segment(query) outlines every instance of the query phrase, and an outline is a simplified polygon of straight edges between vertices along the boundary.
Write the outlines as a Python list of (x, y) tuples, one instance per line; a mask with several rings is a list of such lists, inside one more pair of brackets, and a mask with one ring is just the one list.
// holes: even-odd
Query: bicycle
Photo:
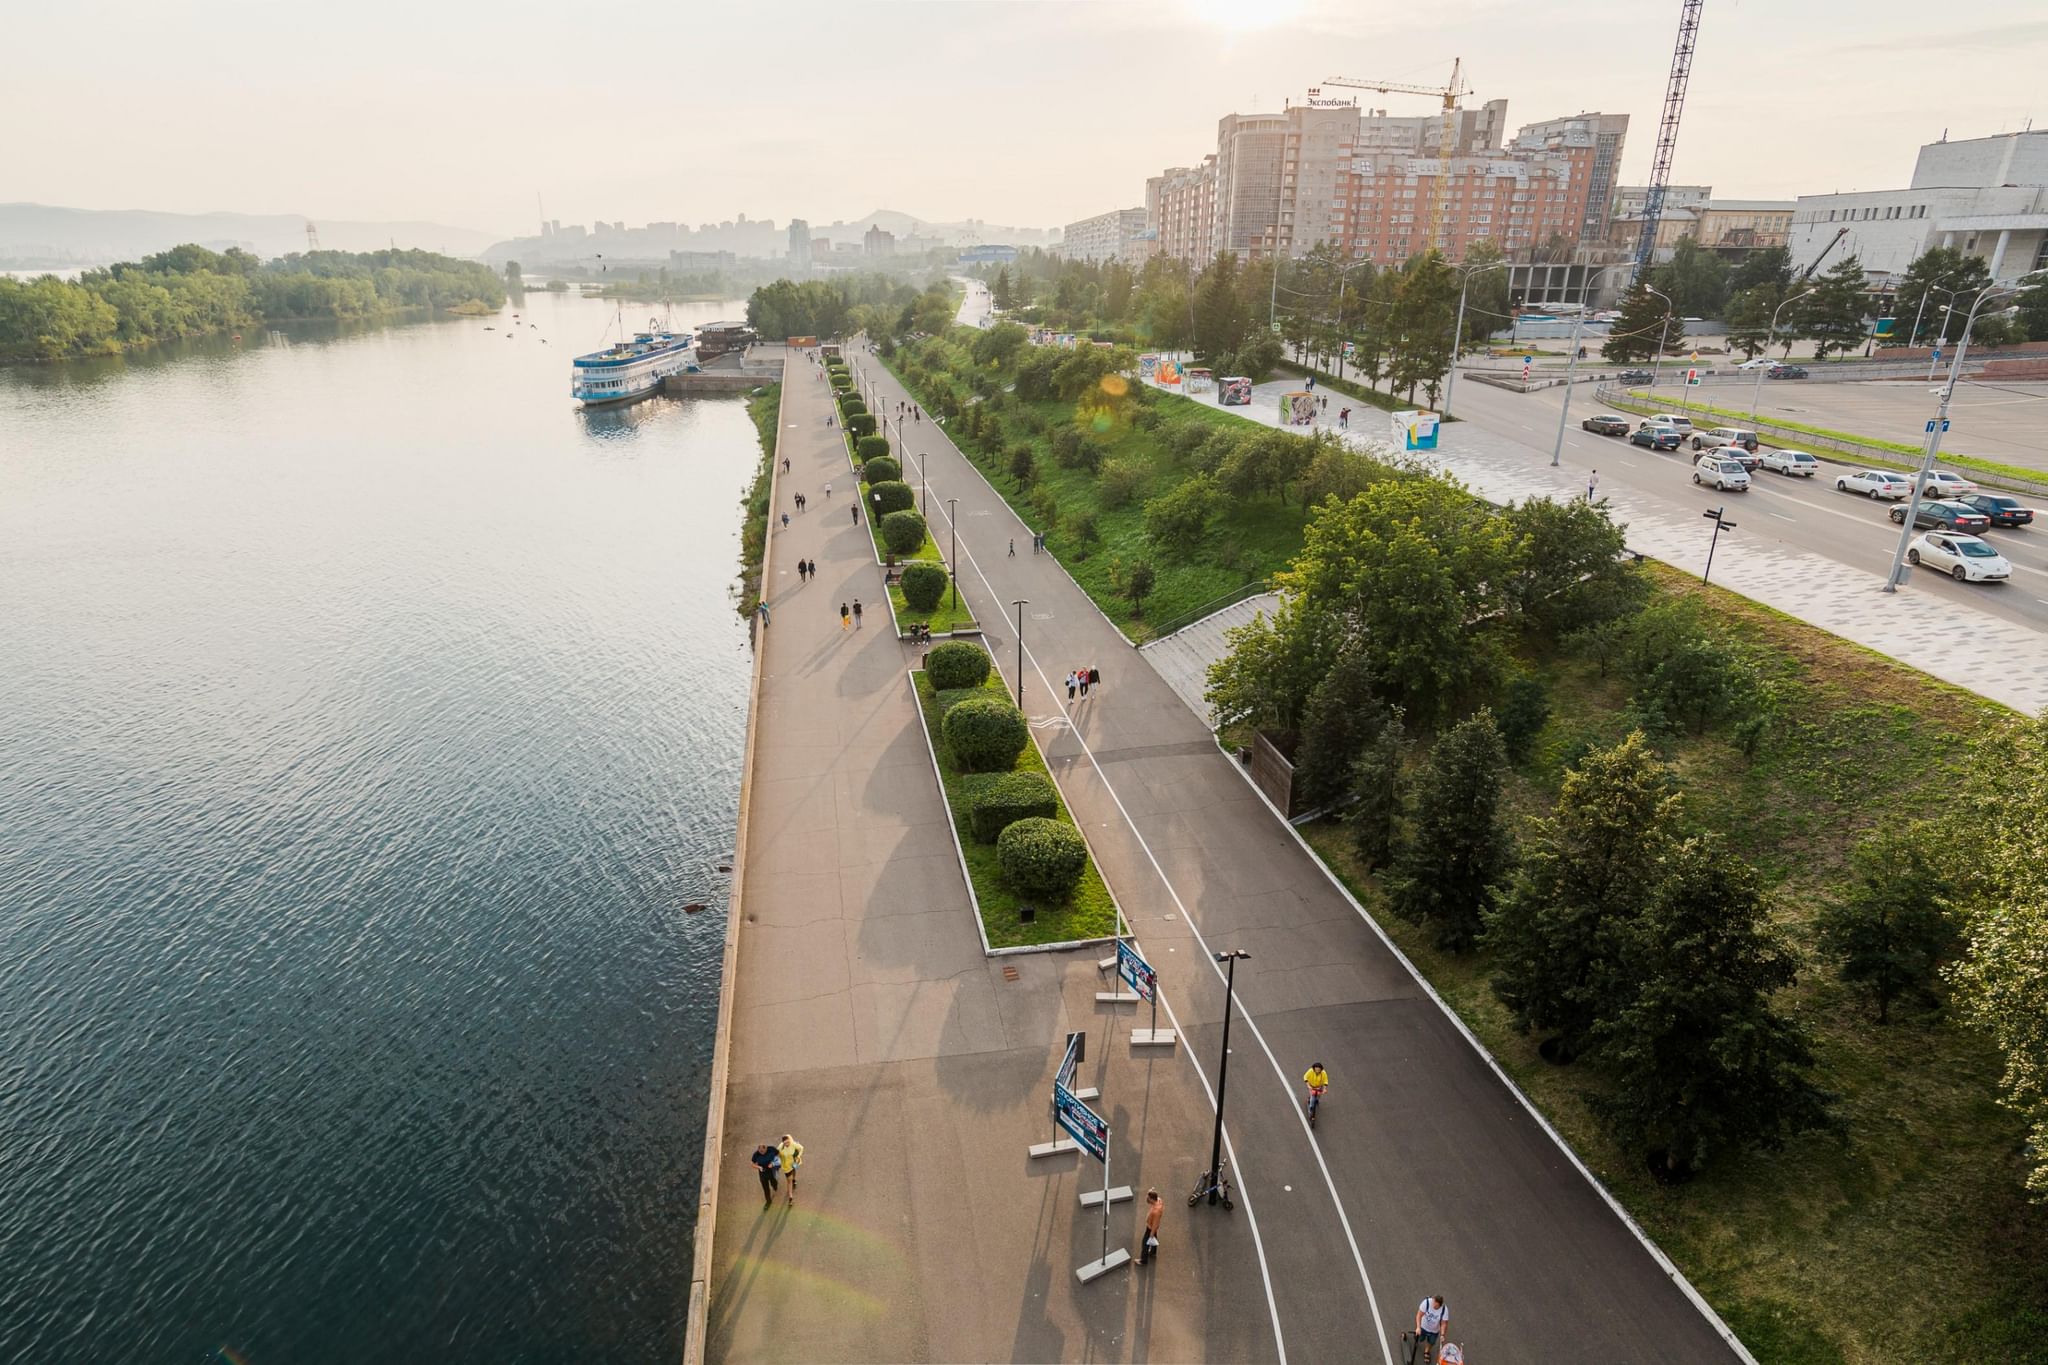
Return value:
[(1222, 1206), (1227, 1210), (1234, 1208), (1231, 1196), (1231, 1183), (1227, 1177), (1227, 1162), (1214, 1173), (1205, 1171), (1199, 1176), (1194, 1190), (1187, 1199), (1190, 1207), (1196, 1206), (1213, 1192), (1219, 1195)]
[(1328, 1086), (1310, 1086), (1307, 1107), (1307, 1118), (1310, 1128), (1314, 1128), (1322, 1097)]

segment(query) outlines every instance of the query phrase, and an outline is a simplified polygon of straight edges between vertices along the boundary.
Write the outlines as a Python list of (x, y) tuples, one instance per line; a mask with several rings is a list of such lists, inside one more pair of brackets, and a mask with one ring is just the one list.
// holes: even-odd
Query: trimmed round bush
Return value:
[(883, 543), (893, 553), (899, 555), (912, 555), (921, 548), (926, 536), (926, 524), (923, 517), (915, 511), (906, 509), (889, 513), (883, 517), (880, 524)]
[[(856, 444), (856, 458), (864, 464), (875, 460), (888, 458), (890, 448), (887, 439), (880, 435), (861, 437)], [(868, 481), (877, 482), (887, 478), (895, 478), (899, 476), (892, 460), (889, 473), (880, 475), (867, 475)]]
[(991, 657), (985, 649), (966, 641), (954, 641), (937, 645), (925, 657), (925, 670), (932, 686), (940, 691), (977, 688), (988, 679), (992, 665)]
[(901, 590), (906, 603), (915, 611), (928, 613), (935, 609), (946, 591), (948, 584), (947, 571), (936, 565), (921, 562), (909, 564), (904, 568), (900, 583)]
[(830, 382), (833, 389), (842, 393), (849, 391), (853, 388), (853, 382), (850, 376), (843, 371), (837, 371), (832, 374)]
[(911, 508), (915, 503), (915, 494), (908, 484), (899, 480), (879, 480), (864, 471), (864, 477), (870, 485), (867, 498), (870, 514), (885, 518), (891, 514)]
[(875, 434), (876, 429), (876, 419), (870, 414), (864, 412), (848, 416), (844, 423), (847, 432), (857, 439)]
[(1078, 829), (1050, 818), (1028, 816), (1004, 827), (997, 839), (998, 861), (1005, 881), (1020, 893), (1061, 900), (1072, 892), (1087, 864), (1087, 849)]
[(1057, 817), (1058, 805), (1054, 787), (1048, 778), (1035, 772), (1008, 772), (977, 775), (966, 778), (970, 826), (974, 839), (981, 843), (995, 843), (1004, 829), (1022, 819)]
[(942, 719), (941, 730), (948, 747), (959, 767), (968, 772), (1004, 772), (1012, 768), (1028, 739), (1027, 721), (1012, 703), (993, 695), (964, 700), (950, 708)]
[(849, 416), (867, 412), (867, 406), (864, 399), (854, 392), (846, 392), (839, 395), (839, 404), (842, 414)]

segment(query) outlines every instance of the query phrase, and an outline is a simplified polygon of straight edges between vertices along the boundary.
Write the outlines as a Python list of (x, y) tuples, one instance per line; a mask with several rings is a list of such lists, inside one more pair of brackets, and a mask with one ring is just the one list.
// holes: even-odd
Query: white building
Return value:
[(2008, 284), (2034, 271), (2048, 268), (2048, 129), (1923, 145), (1907, 189), (1800, 196), (1793, 216), (1788, 245), (1794, 269), (1802, 269), (1841, 234), (1842, 242), (1829, 257), (1829, 264), (1853, 254), (1881, 286), (1905, 271), (1916, 257), (1935, 246), (1950, 246), (1985, 259), (1993, 280)]
[(1080, 262), (1103, 263), (1113, 260), (1143, 260), (1136, 245), (1146, 230), (1146, 209), (1139, 207), (1111, 211), (1066, 225), (1057, 252), (1064, 259)]

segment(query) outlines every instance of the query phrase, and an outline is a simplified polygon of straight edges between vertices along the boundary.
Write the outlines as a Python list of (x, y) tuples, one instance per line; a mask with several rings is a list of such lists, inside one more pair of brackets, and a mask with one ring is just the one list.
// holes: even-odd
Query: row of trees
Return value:
[(897, 276), (873, 273), (822, 280), (795, 281), (779, 279), (754, 289), (747, 306), (747, 321), (759, 336), (772, 339), (794, 336), (838, 337), (864, 332), (876, 337), (941, 332), (952, 323), (956, 309), (953, 291), (943, 280), (935, 280), (922, 288)]
[(422, 251), (310, 252), (264, 261), (236, 247), (220, 253), (190, 243), (131, 262), (86, 272), (70, 282), (47, 275), (23, 282), (0, 278), (0, 358), (49, 360), (106, 354), (175, 337), (195, 336), (273, 321), (296, 319), (361, 320), (400, 310), (503, 306), (504, 283), (486, 266)]

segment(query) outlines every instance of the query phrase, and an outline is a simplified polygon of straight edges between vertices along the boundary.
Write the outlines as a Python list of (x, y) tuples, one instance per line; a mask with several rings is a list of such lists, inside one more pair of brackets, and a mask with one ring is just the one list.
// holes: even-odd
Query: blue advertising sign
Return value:
[(1109, 1130), (1106, 1122), (1070, 1093), (1065, 1086), (1056, 1084), (1054, 1090), (1054, 1104), (1056, 1121), (1083, 1149), (1100, 1161), (1106, 1161)]
[(1117, 943), (1118, 972), (1120, 977), (1130, 985), (1139, 998), (1149, 1002), (1154, 1000), (1156, 991), (1156, 973), (1128, 941), (1119, 939)]
[(1069, 1035), (1068, 1045), (1062, 1061), (1056, 1074), (1055, 1083), (1057, 1087), (1071, 1088), (1074, 1075), (1080, 1060), (1078, 1053), (1086, 1033), (1074, 1033)]

